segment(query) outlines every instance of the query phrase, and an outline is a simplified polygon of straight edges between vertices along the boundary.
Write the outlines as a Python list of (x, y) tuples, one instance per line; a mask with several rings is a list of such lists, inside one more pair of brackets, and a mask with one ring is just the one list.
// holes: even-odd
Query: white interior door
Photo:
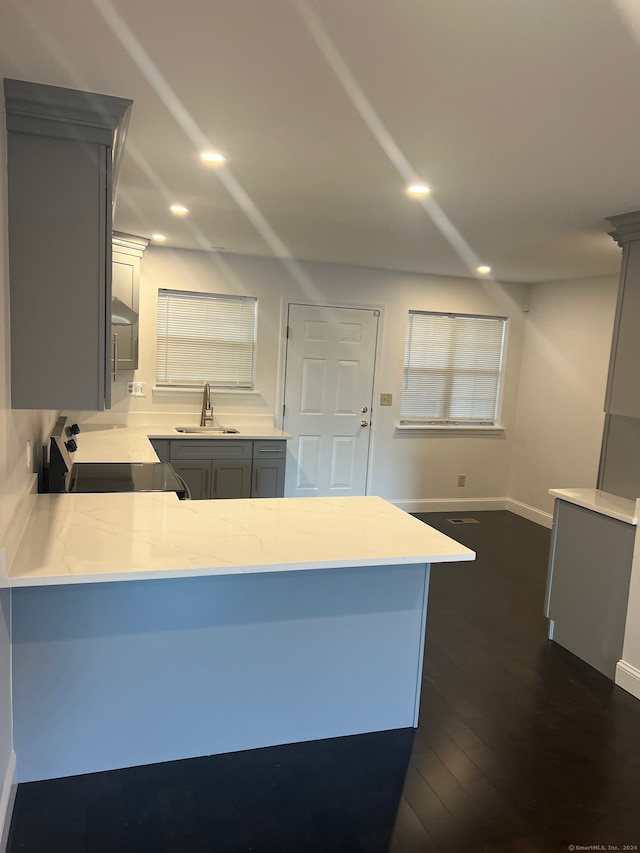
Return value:
[(366, 490), (370, 435), (370, 425), (379, 312), (374, 310), (290, 304), (288, 310), (288, 329), (284, 400), (284, 429), (293, 436), (289, 443), (291, 458), (287, 466), (286, 495), (293, 496), (365, 495)]

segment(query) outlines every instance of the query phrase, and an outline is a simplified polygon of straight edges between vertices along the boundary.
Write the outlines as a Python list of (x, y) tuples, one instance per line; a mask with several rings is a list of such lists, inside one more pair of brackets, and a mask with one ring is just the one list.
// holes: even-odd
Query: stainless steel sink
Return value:
[(177, 432), (185, 434), (238, 434), (239, 430), (233, 428), (210, 426), (189, 426), (185, 427), (175, 427)]

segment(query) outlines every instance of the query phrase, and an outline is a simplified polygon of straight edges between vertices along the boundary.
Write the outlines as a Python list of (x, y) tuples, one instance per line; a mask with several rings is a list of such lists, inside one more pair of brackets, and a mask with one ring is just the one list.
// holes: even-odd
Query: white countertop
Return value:
[(638, 525), (638, 501), (623, 498), (600, 490), (587, 488), (576, 488), (574, 489), (550, 489), (548, 493), (555, 497), (582, 507), (633, 525)]
[(179, 501), (174, 494), (118, 494), (38, 495), (7, 577), (0, 579), (0, 586), (34, 586), (192, 576), (322, 569), (357, 566), (432, 563), (474, 560), (474, 552), (378, 497), (248, 499), (212, 501)]
[[(191, 441), (212, 440), (233, 440), (288, 439), (290, 435), (274, 427), (251, 427), (241, 428), (237, 434), (204, 433), (179, 434), (174, 427), (151, 425), (132, 426), (118, 425), (81, 425), (81, 432), (78, 438), (78, 449), (74, 455), (74, 463), (99, 462), (156, 462), (158, 459), (149, 439), (175, 439)], [(181, 421), (176, 426), (184, 425)]]

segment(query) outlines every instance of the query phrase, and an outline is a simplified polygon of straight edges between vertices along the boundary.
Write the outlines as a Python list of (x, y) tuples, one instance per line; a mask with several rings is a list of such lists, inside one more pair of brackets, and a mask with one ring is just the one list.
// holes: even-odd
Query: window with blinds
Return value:
[(210, 382), (211, 386), (253, 389), (257, 299), (249, 297), (159, 289), (158, 294), (157, 339), (157, 385), (200, 385)]
[(499, 317), (409, 311), (401, 409), (401, 424), (430, 425), (494, 425), (498, 422), (503, 368), (504, 348), (507, 319)]

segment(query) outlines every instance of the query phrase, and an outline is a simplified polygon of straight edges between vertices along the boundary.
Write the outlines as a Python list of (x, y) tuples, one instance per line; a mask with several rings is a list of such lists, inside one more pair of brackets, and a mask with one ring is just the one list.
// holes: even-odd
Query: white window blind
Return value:
[(408, 319), (401, 411), (401, 423), (493, 425), (497, 422), (500, 397), (506, 324), (506, 318), (410, 311)]
[(214, 386), (245, 388), (253, 388), (256, 315), (257, 300), (252, 297), (233, 296), (161, 289), (158, 294), (157, 339), (157, 384), (162, 385), (200, 385), (207, 382)]

